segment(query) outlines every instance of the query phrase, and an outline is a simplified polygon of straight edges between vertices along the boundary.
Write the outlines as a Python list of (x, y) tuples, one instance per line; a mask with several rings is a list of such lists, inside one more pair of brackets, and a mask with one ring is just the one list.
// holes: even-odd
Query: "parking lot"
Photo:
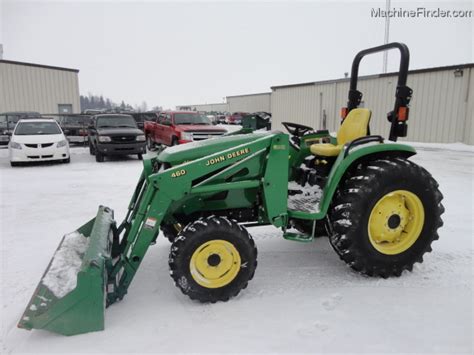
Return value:
[(16, 328), (16, 324), (62, 236), (92, 218), (101, 204), (112, 207), (119, 222), (123, 217), (130, 197), (143, 165), (135, 156), (110, 159), (98, 164), (85, 147), (72, 147), (70, 164), (44, 164), (13, 168), (9, 165), (7, 149), (0, 149), (0, 176), (2, 223), (1, 229), (2, 277), (2, 352), (65, 353), (78, 349), (82, 352), (152, 352), (196, 351), (261, 352), (265, 351), (308, 352), (328, 351), (347, 352), (359, 351), (380, 352), (389, 349), (394, 352), (469, 352), (472, 348), (472, 216), (474, 153), (470, 146), (456, 145), (422, 145), (413, 160), (428, 169), (439, 182), (444, 196), (444, 226), (440, 231), (440, 240), (433, 243), (433, 253), (427, 255), (423, 264), (417, 264), (412, 273), (405, 271), (402, 277), (384, 280), (365, 277), (350, 270), (336, 255), (325, 237), (310, 244), (282, 240), (280, 231), (272, 227), (250, 229), (259, 250), (259, 262), (256, 275), (247, 288), (228, 303), (200, 304), (189, 299), (176, 288), (168, 274), (169, 242), (162, 237), (149, 251), (125, 299), (106, 310), (106, 330), (68, 338), (44, 331), (27, 332)]

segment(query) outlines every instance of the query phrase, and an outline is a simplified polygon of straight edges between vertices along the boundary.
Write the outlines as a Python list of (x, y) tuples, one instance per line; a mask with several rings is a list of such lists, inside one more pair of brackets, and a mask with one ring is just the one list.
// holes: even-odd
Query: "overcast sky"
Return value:
[[(171, 109), (174, 105), (222, 102), (224, 96), (270, 91), (271, 86), (293, 83), (339, 78), (349, 70), (353, 56), (359, 50), (384, 43), (384, 18), (371, 18), (371, 8), (385, 8), (385, 1), (359, 2), (318, 1), (304, 2), (164, 2), (152, 1), (132, 2), (0, 0), (0, 41), (4, 46), (4, 59), (76, 68), (80, 70), (79, 79), (81, 93), (102, 94), (116, 101), (123, 99), (132, 104), (147, 102), (149, 107), (159, 104)], [(411, 48), (411, 69), (473, 62), (473, 17), (467, 19), (413, 18), (391, 18), (390, 41), (404, 41)], [(404, 2), (392, 0), (392, 8), (415, 9), (420, 6), (430, 9), (440, 8), (450, 10), (473, 9), (473, 1)], [(379, 73), (382, 69), (382, 56), (377, 55), (361, 64), (362, 74)], [(398, 54), (389, 56), (389, 70), (396, 70)]]

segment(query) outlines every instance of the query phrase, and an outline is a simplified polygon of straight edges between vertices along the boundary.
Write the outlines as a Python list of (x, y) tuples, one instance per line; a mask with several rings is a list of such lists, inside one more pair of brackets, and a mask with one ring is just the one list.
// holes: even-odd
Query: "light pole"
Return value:
[[(386, 8), (385, 25), (384, 44), (387, 44), (389, 41), (389, 36), (390, 18), (389, 14), (390, 8), (390, 4), (391, 0), (386, 0)], [(387, 72), (388, 52), (389, 51), (384, 51), (383, 54), (383, 73)]]

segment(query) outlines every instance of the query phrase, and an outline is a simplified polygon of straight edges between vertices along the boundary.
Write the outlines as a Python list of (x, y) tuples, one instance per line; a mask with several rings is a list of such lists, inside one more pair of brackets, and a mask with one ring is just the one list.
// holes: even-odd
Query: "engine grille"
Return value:
[(33, 148), (44, 148), (52, 146), (55, 143), (43, 143), (41, 144), (25, 144), (26, 147)]
[(193, 140), (195, 141), (204, 140), (206, 139), (218, 137), (223, 135), (226, 132), (207, 131), (194, 131), (192, 132), (186, 132), (188, 133), (192, 133), (193, 135)]
[(123, 135), (125, 136), (111, 136), (111, 138), (112, 142), (117, 143), (128, 143), (135, 142), (136, 140), (136, 136), (126, 135), (128, 136)]

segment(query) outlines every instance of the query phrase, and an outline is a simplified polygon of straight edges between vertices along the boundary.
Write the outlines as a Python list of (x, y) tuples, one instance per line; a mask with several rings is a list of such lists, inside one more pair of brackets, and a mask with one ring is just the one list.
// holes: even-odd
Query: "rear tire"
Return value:
[(437, 231), (443, 224), (440, 217), (444, 210), (441, 201), (443, 197), (437, 183), (425, 169), (403, 158), (395, 157), (386, 157), (360, 164), (341, 184), (334, 199), (330, 214), (332, 226), (331, 244), (342, 260), (355, 270), (369, 276), (380, 276), (384, 278), (401, 275), (404, 270), (411, 270), (416, 262), (422, 262), (424, 254), (431, 251), (431, 243), (439, 238)]
[(96, 159), (96, 162), (104, 162), (105, 158), (105, 156), (101, 153), (98, 151), (97, 150), (95, 155)]
[(173, 137), (171, 144), (171, 146), (175, 146), (179, 144), (178, 139), (175, 137)]
[(192, 299), (202, 302), (208, 302), (227, 301), (238, 294), (241, 290), (246, 288), (249, 281), (253, 278), (257, 264), (257, 250), (253, 240), (246, 229), (224, 217), (217, 217), (211, 216), (206, 218), (202, 218), (188, 225), (179, 235), (172, 244), (169, 260), (170, 274), (178, 288)]
[(139, 154), (137, 155), (139, 160), (143, 160), (143, 155), (141, 154)]

